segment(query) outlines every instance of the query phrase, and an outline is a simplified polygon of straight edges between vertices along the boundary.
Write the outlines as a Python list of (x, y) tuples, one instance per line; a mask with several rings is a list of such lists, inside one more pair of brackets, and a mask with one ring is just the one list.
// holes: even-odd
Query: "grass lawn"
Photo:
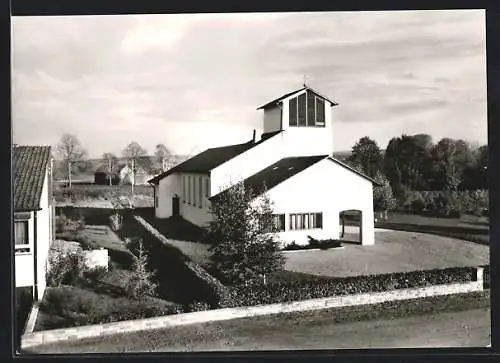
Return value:
[(375, 244), (371, 246), (348, 244), (342, 249), (321, 250), (317, 251), (311, 250), (295, 251), (286, 253), (287, 258), (285, 269), (309, 274), (339, 277), (419, 270), (454, 267), (489, 265), (489, 247), (470, 242), (436, 235), (397, 231), (385, 231), (376, 233)]
[[(436, 314), (446, 314), (463, 311), (468, 325), (478, 324), (478, 318), (475, 314), (469, 314), (469, 309), (481, 309), (482, 313), (479, 318), (483, 319), (489, 308), (490, 303), (489, 292), (454, 295), (353, 307), (328, 309), (296, 313), (290, 313), (176, 327), (140, 332), (120, 334), (71, 342), (54, 343), (35, 347), (22, 353), (105, 353), (212, 350), (279, 349), (331, 349), (345, 347), (363, 348), (355, 343), (367, 345), (381, 334), (379, 328), (383, 323), (393, 335), (405, 334), (415, 338), (414, 334), (424, 335), (435, 330), (438, 336), (446, 333), (440, 325)], [(485, 325), (481, 319), (479, 325), (486, 337), (490, 331), (488, 320)], [(420, 322), (419, 333), (413, 332), (410, 328)], [(453, 320), (454, 314), (447, 320)], [(462, 333), (465, 327), (460, 326)]]
[(384, 221), (380, 220), (375, 223), (376, 227), (433, 234), (461, 239), (482, 244), (489, 244), (489, 218), (485, 217), (480, 217), (469, 215), (464, 215), (460, 218), (455, 218), (433, 217), (409, 214), (389, 213), (389, 219)]

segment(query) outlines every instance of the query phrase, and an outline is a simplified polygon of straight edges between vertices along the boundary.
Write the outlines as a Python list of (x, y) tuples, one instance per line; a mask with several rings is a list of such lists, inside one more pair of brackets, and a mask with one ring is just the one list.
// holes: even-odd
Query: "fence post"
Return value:
[(476, 272), (476, 281), (481, 284), (481, 287), (483, 287), (484, 281), (484, 268), (482, 267), (477, 267)]

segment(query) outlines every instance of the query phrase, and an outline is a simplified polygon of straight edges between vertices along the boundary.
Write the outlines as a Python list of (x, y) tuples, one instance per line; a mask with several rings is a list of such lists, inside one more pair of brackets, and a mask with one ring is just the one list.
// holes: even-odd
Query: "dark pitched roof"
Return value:
[(50, 146), (13, 146), (12, 163), (12, 168), (14, 176), (13, 184), (14, 202), (14, 211), (25, 211), (40, 210), (40, 205), (41, 197), (46, 171), (49, 165), (51, 157), (51, 150)]
[[(268, 190), (272, 188), (309, 167), (322, 160), (328, 157), (328, 155), (320, 155), (316, 156), (291, 157), (284, 158), (266, 168), (247, 178), (243, 182), (244, 186), (253, 190), (256, 194), (260, 194), (264, 191), (264, 187)], [(229, 191), (227, 189), (211, 197), (210, 200), (219, 198)]]
[[(312, 156), (292, 157), (284, 158), (244, 180), (244, 186), (250, 188), (258, 195), (264, 191), (264, 187), (268, 190), (283, 182), (293, 176), (299, 173), (318, 162), (327, 158), (341, 166), (370, 181), (375, 184), (379, 184), (375, 180), (334, 158), (327, 155), (318, 155), (316, 156)], [(227, 189), (209, 198), (211, 200), (219, 198), (229, 191)]]
[(334, 157), (330, 156), (329, 159), (341, 166), (349, 170), (373, 183), (377, 185), (380, 185), (380, 183), (375, 180), (367, 175), (359, 171), (345, 163)]
[(339, 105), (338, 104), (338, 103), (326, 97), (315, 90), (307, 86), (306, 86), (294, 91), (286, 94), (265, 104), (265, 105), (258, 107), (257, 110), (267, 108), (271, 106), (274, 106), (281, 101), (286, 98), (291, 96), (304, 90), (308, 90), (313, 93), (322, 98), (330, 102), (331, 103), (331, 107)]
[(275, 132), (265, 133), (261, 135), (261, 139), (257, 142), (250, 141), (246, 143), (208, 149), (181, 163), (148, 181), (150, 183), (156, 183), (163, 178), (173, 173), (180, 172), (203, 173), (207, 173), (222, 164), (250, 149), (276, 135), (282, 131), (277, 131)]

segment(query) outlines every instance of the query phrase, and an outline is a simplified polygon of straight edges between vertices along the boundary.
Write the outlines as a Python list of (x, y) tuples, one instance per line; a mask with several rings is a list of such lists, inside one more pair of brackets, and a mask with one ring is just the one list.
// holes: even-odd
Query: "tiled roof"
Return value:
[(167, 171), (148, 181), (150, 183), (156, 183), (163, 178), (173, 173), (179, 172), (192, 173), (207, 173), (218, 166), (235, 157), (281, 132), (280, 131), (269, 133), (265, 133), (261, 135), (261, 139), (257, 142), (250, 141), (246, 143), (208, 149), (181, 163)]
[[(320, 155), (316, 156), (291, 157), (284, 158), (266, 168), (247, 178), (243, 182), (245, 187), (250, 188), (257, 194), (261, 194), (264, 190), (264, 186), (268, 190), (272, 188), (316, 163), (328, 157), (328, 155)], [(226, 190), (210, 198), (211, 200), (219, 198), (223, 195), (228, 192), (228, 188)]]
[(339, 104), (338, 103), (326, 97), (315, 90), (309, 87), (306, 86), (294, 91), (286, 94), (257, 108), (257, 110), (267, 108), (271, 106), (275, 106), (277, 103), (286, 98), (291, 96), (304, 90), (308, 90), (313, 93), (329, 102), (330, 102), (331, 106), (336, 106)]
[(14, 176), (13, 184), (14, 200), (14, 211), (20, 211), (39, 210), (41, 197), (46, 170), (49, 165), (51, 157), (51, 148), (48, 146), (17, 146), (13, 147), (12, 164), (12, 168)]

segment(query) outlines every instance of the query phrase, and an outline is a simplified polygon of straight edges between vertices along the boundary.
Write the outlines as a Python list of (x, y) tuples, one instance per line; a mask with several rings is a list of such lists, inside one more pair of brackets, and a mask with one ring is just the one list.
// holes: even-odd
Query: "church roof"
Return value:
[[(327, 155), (317, 155), (315, 156), (308, 156), (290, 157), (284, 158), (245, 179), (242, 184), (247, 188), (250, 188), (256, 195), (260, 195), (266, 190), (268, 190), (274, 187), (322, 160), (326, 159), (330, 160), (375, 184), (379, 184), (375, 180), (332, 157)], [(209, 198), (211, 200), (220, 198), (230, 191), (231, 187)]]
[(262, 109), (268, 108), (274, 106), (278, 103), (284, 99), (294, 95), (305, 90), (307, 90), (313, 93), (317, 96), (324, 99), (329, 102), (330, 102), (331, 106), (331, 107), (339, 105), (338, 104), (338, 103), (332, 100), (321, 94), (315, 90), (307, 86), (305, 86), (301, 88), (292, 92), (286, 94), (257, 108), (257, 110)]
[(192, 157), (172, 168), (148, 181), (150, 183), (154, 184), (163, 178), (173, 173), (179, 172), (190, 173), (207, 173), (224, 163), (250, 149), (281, 132), (280, 131), (279, 131), (262, 134), (261, 139), (257, 143), (252, 140), (245, 143), (213, 148), (210, 148)]

